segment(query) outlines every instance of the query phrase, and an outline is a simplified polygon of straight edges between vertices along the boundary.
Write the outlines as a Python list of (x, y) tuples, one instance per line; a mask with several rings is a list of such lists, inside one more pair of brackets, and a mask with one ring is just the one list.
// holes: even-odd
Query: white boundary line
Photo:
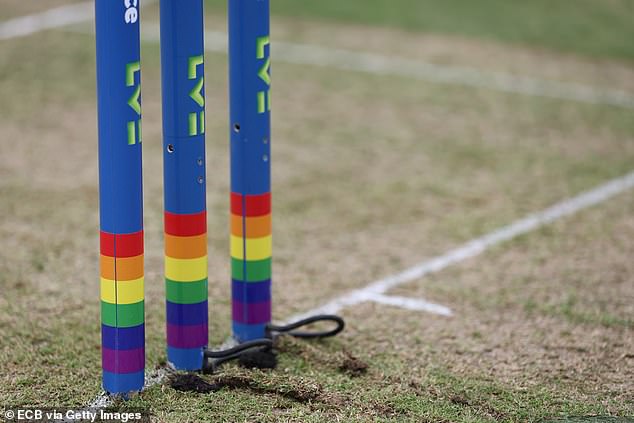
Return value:
[[(581, 84), (561, 82), (492, 71), (485, 71), (467, 67), (440, 65), (418, 61), (363, 52), (279, 41), (274, 41), (272, 45), (275, 60), (292, 64), (318, 66), (388, 76), (397, 76), (418, 79), (426, 82), (484, 88), (502, 92), (595, 104), (603, 104), (627, 108), (634, 108), (634, 94), (620, 90), (602, 89)], [(216, 53), (227, 53), (227, 34), (219, 32), (205, 31), (205, 50)], [(142, 34), (144, 39), (158, 41), (158, 25), (151, 23), (142, 25)]]
[[(594, 104), (603, 104), (627, 108), (634, 108), (634, 95), (622, 90), (602, 89), (581, 84), (542, 79), (494, 71), (485, 71), (469, 67), (440, 65), (401, 58), (347, 50), (326, 48), (319, 46), (298, 44), (283, 42), (273, 42), (275, 59), (295, 64), (319, 66), (370, 73), (380, 75), (407, 77), (434, 83), (482, 88), (509, 93)], [(215, 34), (209, 34), (208, 39), (219, 37)]]
[(44, 30), (58, 28), (72, 24), (84, 22), (93, 18), (94, 14), (94, 1), (87, 1), (85, 2), (66, 5), (50, 9), (43, 12), (24, 16), (8, 20), (0, 23), (0, 40), (6, 40), (30, 35)]
[[(274, 60), (293, 64), (317, 66), (388, 76), (408, 77), (434, 83), (483, 88), (509, 93), (594, 104), (601, 104), (634, 109), (634, 94), (622, 90), (606, 89), (575, 83), (562, 82), (493, 71), (485, 71), (469, 67), (440, 65), (419, 61), (349, 50), (330, 48), (320, 46), (279, 41), (273, 41)], [(205, 49), (210, 52), (226, 54), (228, 49), (227, 34), (219, 32), (205, 31)], [(145, 40), (158, 41), (159, 27), (154, 23), (142, 24), (142, 34)]]
[[(469, 67), (440, 65), (396, 57), (392, 57), (371, 53), (278, 41), (273, 41), (274, 60), (294, 64), (327, 67), (386, 76), (395, 76), (412, 78), (434, 83), (483, 88), (509, 93), (594, 104), (603, 104), (627, 108), (634, 108), (634, 94), (620, 90), (602, 89), (581, 84), (542, 79), (493, 71), (485, 71)], [(227, 52), (227, 34), (215, 32), (206, 32), (205, 42), (207, 51), (220, 52)]]

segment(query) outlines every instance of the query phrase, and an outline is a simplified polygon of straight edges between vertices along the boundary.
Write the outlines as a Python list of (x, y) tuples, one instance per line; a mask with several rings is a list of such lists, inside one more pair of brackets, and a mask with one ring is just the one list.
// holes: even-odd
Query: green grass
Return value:
[(576, 301), (572, 295), (561, 304), (555, 305), (541, 306), (536, 304), (531, 300), (526, 300), (524, 308), (528, 311), (532, 311), (536, 309), (543, 313), (550, 314), (556, 316), (562, 316), (570, 321), (582, 324), (599, 324), (608, 327), (615, 327), (622, 326), (630, 329), (634, 328), (634, 319), (626, 317), (620, 317), (608, 312), (596, 311), (589, 312), (584, 310), (582, 306), (578, 306)]
[[(634, 60), (634, 1), (630, 0), (477, 0), (321, 0), (317, 1), (271, 0), (272, 13), (281, 16), (320, 19), (371, 25), (389, 26), (411, 30), (489, 39), (588, 55)], [(220, 10), (224, 7), (224, 2), (209, 0), (209, 5)]]

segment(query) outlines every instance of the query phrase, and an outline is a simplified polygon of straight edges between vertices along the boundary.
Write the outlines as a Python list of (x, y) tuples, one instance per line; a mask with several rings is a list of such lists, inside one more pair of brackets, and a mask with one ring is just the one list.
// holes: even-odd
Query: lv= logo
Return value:
[(138, 119), (127, 122), (127, 141), (128, 145), (133, 145), (137, 143), (141, 144), (141, 105), (140, 101), (141, 95), (141, 84), (140, 77), (137, 85), (135, 75), (140, 72), (140, 62), (138, 61), (127, 64), (126, 69), (126, 87), (136, 87), (132, 95), (129, 99), (127, 103), (137, 115)]
[[(203, 70), (204, 58), (203, 54), (198, 56), (193, 56), (189, 58), (188, 75), (188, 80), (197, 80), (196, 84), (190, 92), (189, 96), (196, 104), (201, 109), (197, 112), (191, 112), (188, 117), (189, 127), (189, 136), (195, 136), (205, 134), (205, 99), (203, 94), (204, 82), (204, 72)], [(200, 66), (201, 72), (201, 77), (198, 76), (198, 70)]]
[(267, 56), (265, 47), (270, 45), (270, 40), (269, 35), (257, 38), (256, 43), (256, 56), (258, 60), (262, 60), (266, 59), (264, 63), (260, 68), (258, 72), (258, 77), (268, 86), (267, 90), (257, 92), (257, 102), (258, 114), (262, 114), (266, 112), (270, 112), (271, 108), (270, 87), (271, 83), (270, 70), (271, 63), (270, 58), (270, 47), (269, 52)]

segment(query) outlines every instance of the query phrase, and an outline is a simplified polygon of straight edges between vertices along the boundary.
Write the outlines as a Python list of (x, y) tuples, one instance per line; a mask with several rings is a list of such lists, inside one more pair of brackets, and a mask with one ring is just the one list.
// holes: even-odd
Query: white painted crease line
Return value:
[(376, 295), (380, 296), (392, 288), (414, 281), (432, 273), (438, 272), (452, 265), (480, 255), (488, 249), (496, 245), (533, 231), (557, 220), (574, 214), (582, 210), (601, 203), (619, 194), (634, 188), (634, 171), (626, 175), (608, 182), (596, 188), (569, 199), (563, 201), (545, 210), (535, 213), (481, 237), (468, 242), (459, 247), (444, 254), (423, 262), (399, 273), (376, 281), (363, 288), (355, 290), (336, 298), (325, 304), (300, 315), (293, 316), (287, 321), (293, 321), (316, 314), (331, 314), (339, 312), (343, 308), (364, 302)]
[[(143, 391), (155, 385), (160, 384), (174, 371), (169, 368), (159, 368), (145, 374), (145, 377)], [(92, 411), (102, 409), (110, 406), (113, 402), (114, 397), (110, 395), (103, 391), (92, 400), (84, 409)]]
[(94, 400), (85, 407), (85, 409), (90, 410), (92, 410), (104, 408), (108, 407), (112, 402), (112, 398), (109, 395), (102, 391)]
[[(145, 377), (143, 389), (144, 391), (153, 386), (163, 383), (175, 370), (170, 367), (162, 367), (145, 374)], [(113, 403), (114, 397), (102, 391), (87, 405), (83, 409), (92, 411), (106, 408)], [(236, 345), (236, 342), (231, 336), (221, 345), (214, 349), (221, 350), (230, 348)]]
[(85, 2), (66, 5), (50, 9), (43, 12), (15, 18), (0, 23), (0, 40), (6, 40), (25, 36), (49, 29), (57, 28), (72, 24), (83, 22), (91, 19), (94, 15), (94, 1), (87, 1)]
[(422, 311), (445, 316), (450, 316), (453, 314), (450, 308), (437, 304), (429, 302), (424, 300), (398, 296), (391, 296), (371, 293), (366, 297), (366, 301), (370, 301), (385, 305), (393, 306), (414, 311)]

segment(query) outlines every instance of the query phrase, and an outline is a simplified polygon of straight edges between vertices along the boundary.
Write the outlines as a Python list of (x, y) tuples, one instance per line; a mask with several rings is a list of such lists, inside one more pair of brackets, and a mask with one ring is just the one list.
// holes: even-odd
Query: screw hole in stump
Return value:
[(236, 133), (240, 132), (240, 124), (236, 123), (237, 124), (234, 124), (233, 128)]
[(174, 151), (174, 146), (172, 144), (168, 144), (167, 149), (168, 153), (173, 153)]

